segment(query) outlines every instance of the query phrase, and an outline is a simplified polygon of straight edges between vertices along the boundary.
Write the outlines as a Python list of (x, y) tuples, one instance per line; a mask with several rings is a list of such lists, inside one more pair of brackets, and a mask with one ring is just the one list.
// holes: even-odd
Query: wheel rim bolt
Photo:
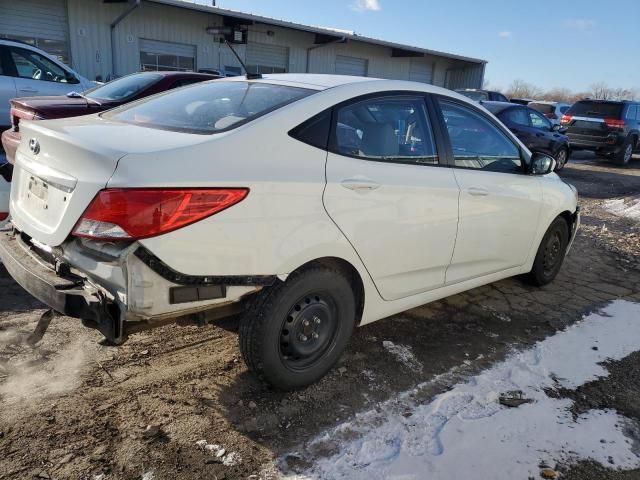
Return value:
[(299, 337), (300, 341), (305, 342), (309, 339), (308, 338), (306, 335), (302, 334), (301, 333)]
[(320, 324), (321, 322), (320, 318), (316, 317), (315, 318), (314, 320), (316, 324)]
[(309, 326), (309, 321), (305, 319), (304, 321), (303, 319), (303, 325), (305, 326)]
[(318, 333), (314, 332), (312, 334), (312, 338), (315, 339), (319, 338), (319, 337)]

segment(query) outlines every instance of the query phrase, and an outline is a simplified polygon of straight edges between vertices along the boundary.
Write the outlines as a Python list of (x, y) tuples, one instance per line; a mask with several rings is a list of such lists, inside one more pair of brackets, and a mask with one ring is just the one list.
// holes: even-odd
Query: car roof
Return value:
[[(375, 84), (380, 92), (387, 91), (398, 90), (417, 91), (444, 95), (464, 101), (464, 102), (474, 104), (468, 98), (453, 91), (425, 83), (402, 80), (392, 80), (369, 77), (323, 74), (270, 74), (263, 75), (261, 79), (248, 80), (254, 82), (260, 82), (304, 88), (321, 91), (350, 85), (367, 84), (371, 85)], [(247, 81), (246, 77), (242, 75), (222, 79), (219, 81)]]
[(517, 108), (522, 107), (529, 108), (525, 105), (522, 105), (509, 102), (491, 101), (482, 101), (480, 104), (495, 115), (501, 112), (510, 108)]

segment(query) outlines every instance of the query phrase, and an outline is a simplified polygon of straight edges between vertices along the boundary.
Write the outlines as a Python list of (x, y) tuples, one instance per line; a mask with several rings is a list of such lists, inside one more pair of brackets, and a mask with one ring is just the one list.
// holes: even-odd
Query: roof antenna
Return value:
[(235, 50), (227, 40), (226, 38), (222, 37), (222, 41), (227, 45), (243, 68), (245, 72), (245, 78), (248, 80), (255, 80), (264, 78), (260, 73), (249, 73), (249, 72), (245, 64)]

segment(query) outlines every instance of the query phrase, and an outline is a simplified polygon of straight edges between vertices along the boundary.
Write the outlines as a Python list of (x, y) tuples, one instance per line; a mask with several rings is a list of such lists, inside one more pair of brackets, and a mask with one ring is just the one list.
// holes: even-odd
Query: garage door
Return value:
[(432, 82), (433, 65), (424, 61), (412, 60), (410, 64), (409, 79), (412, 81), (427, 83), (431, 84)]
[(147, 71), (156, 70), (190, 71), (195, 70), (196, 60), (196, 46), (192, 45), (166, 42), (148, 39), (139, 39), (141, 69)]
[(337, 55), (336, 58), (336, 74), (345, 75), (363, 76), (367, 76), (368, 60), (360, 58), (347, 56)]
[(289, 55), (289, 51), (288, 47), (256, 43), (248, 43), (246, 49), (246, 61), (247, 67), (250, 73), (284, 73), (288, 71)]
[(56, 56), (66, 63), (69, 63), (68, 30), (68, 24), (66, 6), (64, 0), (15, 0), (11, 2), (0, 2), (0, 38), (11, 38), (24, 41), (44, 50), (50, 54)]

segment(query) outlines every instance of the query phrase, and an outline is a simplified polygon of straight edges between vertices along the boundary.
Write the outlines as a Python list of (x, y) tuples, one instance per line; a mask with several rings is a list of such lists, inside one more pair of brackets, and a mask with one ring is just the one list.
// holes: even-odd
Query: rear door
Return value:
[(458, 234), (451, 264), (446, 274), (446, 284), (456, 283), (523, 265), (527, 258), (538, 226), (542, 195), (539, 178), (525, 174), (519, 146), (489, 117), (479, 110), (451, 99), (439, 97), (439, 103), (448, 137), (454, 164), (453, 172), (461, 190), (460, 196)]
[(499, 117), (518, 138), (527, 146), (531, 145), (534, 141), (534, 133), (531, 127), (530, 120), (525, 107), (513, 107), (505, 110), (499, 114)]
[(397, 94), (363, 99), (336, 107), (326, 169), (327, 184), (324, 196), (324, 204), (328, 213), (353, 246), (371, 275), (382, 297), (386, 300), (394, 300), (444, 286), (446, 270), (452, 257), (457, 230), (459, 190), (451, 168), (443, 165), (443, 159), (436, 147), (436, 134), (427, 114), (427, 105), (422, 94)]
[(553, 126), (550, 120), (539, 112), (529, 108), (527, 111), (530, 121), (532, 130), (532, 139), (531, 146), (527, 145), (530, 150), (537, 151), (553, 155), (555, 150), (556, 142), (560, 139), (560, 135), (552, 130)]

